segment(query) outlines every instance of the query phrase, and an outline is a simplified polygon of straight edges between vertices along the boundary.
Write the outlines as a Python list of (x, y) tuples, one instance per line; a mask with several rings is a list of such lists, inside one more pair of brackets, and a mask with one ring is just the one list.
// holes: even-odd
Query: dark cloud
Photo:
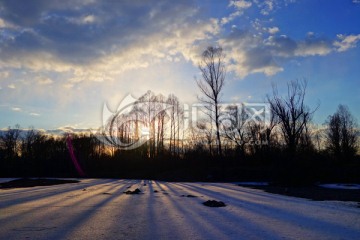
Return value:
[(0, 8), (1, 18), (12, 25), (11, 29), (6, 29), (12, 33), (12, 38), (0, 37), (0, 47), (3, 53), (12, 56), (26, 52), (41, 51), (53, 54), (64, 61), (81, 64), (88, 63), (103, 55), (110, 54), (115, 50), (124, 49), (135, 43), (141, 42), (145, 45), (149, 36), (159, 33), (171, 34), (174, 29), (190, 23), (194, 13), (195, 5), (190, 1), (122, 1), (51, 1), (43, 0), (25, 1), (14, 0), (10, 1), (0, 1)]
[(7, 0), (0, 0), (0, 9), (1, 17), (9, 22), (19, 26), (26, 27), (31, 27), (35, 25), (40, 21), (42, 17), (48, 13), (55, 11), (70, 9), (80, 9), (84, 6), (88, 5), (93, 1), (71, 0), (52, 1), (44, 0), (30, 0), (32, 1), (14, 0), (9, 1)]
[(9, 22), (17, 25), (26, 27), (33, 26), (37, 22), (40, 17), (45, 4), (52, 1), (41, 0), (35, 1), (21, 1), (17, 0), (9, 1), (4, 0), (0, 2), (0, 9), (1, 17)]
[(276, 64), (271, 53), (267, 50), (263, 48), (255, 48), (246, 52), (245, 57), (246, 55), (246, 59), (244, 63), (245, 66), (251, 69), (262, 69), (271, 66), (271, 67), (276, 66)]
[[(25, 65), (30, 63), (33, 68), (41, 69), (40, 63), (34, 64), (32, 59), (46, 56), (47, 61), (53, 61), (52, 65), (48, 64), (45, 69), (51, 69), (60, 62), (68, 65), (58, 67), (62, 71), (68, 71), (75, 66), (86, 67), (90, 64), (98, 62), (102, 63), (113, 60), (109, 55), (118, 58), (112, 63), (122, 65), (129, 69), (136, 65), (148, 66), (148, 60), (153, 57), (158, 58), (169, 56), (182, 55), (187, 60), (191, 60), (195, 63), (196, 55), (192, 51), (201, 47), (205, 43), (212, 42), (219, 38), (218, 43), (223, 46), (231, 64), (236, 65), (237, 73), (241, 76), (245, 76), (253, 72), (263, 72), (267, 74), (274, 74), (282, 69), (276, 63), (275, 59), (321, 55), (325, 55), (333, 51), (333, 42), (310, 34), (302, 40), (296, 40), (284, 35), (276, 35), (278, 32), (269, 35), (268, 30), (263, 31), (261, 26), (244, 30), (234, 27), (229, 35), (222, 37), (223, 31), (217, 29), (220, 20), (211, 20), (203, 15), (196, 4), (195, 0), (173, 1), (146, 0), (140, 1), (127, 0), (117, 1), (83, 0), (64, 0), (60, 1), (40, 0), (27, 1), (17, 0), (0, 0), (0, 20), (4, 20), (6, 28), (0, 29), (0, 50), (3, 57), (0, 61), (21, 61), (17, 59), (27, 59), (28, 63), (22, 63), (16, 65)], [(355, 40), (349, 38), (337, 44), (340, 49), (348, 49)], [(264, 7), (273, 8), (275, 1), (266, 1), (266, 5), (261, 5), (259, 0), (254, 2)], [(82, 73), (82, 77), (87, 78), (95, 73)], [(133, 57), (132, 62), (126, 59)], [(103, 66), (98, 68), (102, 71)], [(142, 58), (145, 55), (148, 59)]]
[(276, 56), (289, 57), (294, 55), (295, 51), (298, 46), (296, 42), (292, 39), (286, 36), (278, 36), (272, 37), (272, 36), (265, 40), (265, 44), (268, 49), (272, 52), (272, 54)]

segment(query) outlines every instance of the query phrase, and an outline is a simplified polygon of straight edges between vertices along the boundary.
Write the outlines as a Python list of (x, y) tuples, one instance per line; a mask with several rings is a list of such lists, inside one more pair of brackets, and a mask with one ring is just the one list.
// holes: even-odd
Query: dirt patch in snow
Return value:
[(224, 202), (220, 201), (213, 200), (209, 200), (205, 202), (203, 202), (203, 205), (210, 207), (225, 207), (226, 205)]
[(187, 194), (189, 195), (181, 195), (181, 197), (195, 198), (198, 197), (193, 195)]
[(130, 190), (123, 192), (126, 194), (131, 195), (136, 194), (140, 194), (141, 192), (141, 190), (137, 188), (136, 189), (132, 191)]
[(63, 184), (72, 183), (77, 183), (81, 181), (75, 180), (70, 180), (50, 179), (41, 179), (43, 178), (35, 179), (27, 179), (23, 178), (25, 179), (19, 179), (13, 180), (8, 182), (0, 183), (0, 189), (4, 189), (21, 188), (25, 188), (39, 186), (47, 186)]

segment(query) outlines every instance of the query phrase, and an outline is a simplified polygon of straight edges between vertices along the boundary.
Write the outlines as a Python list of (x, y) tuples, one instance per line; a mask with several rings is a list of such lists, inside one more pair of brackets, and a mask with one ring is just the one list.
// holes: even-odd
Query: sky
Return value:
[(307, 79), (306, 102), (311, 109), (319, 106), (312, 121), (321, 125), (331, 113), (335, 112), (338, 104), (346, 104), (356, 118), (360, 121), (360, 27), (360, 0), (245, 0), (232, 1), (208, 0), (185, 0), (181, 1), (143, 0), (102, 1), (98, 0), (65, 0), (59, 1), (37, 0), (0, 0), (0, 129), (17, 124), (24, 128), (33, 127), (40, 129), (83, 129), (100, 127), (104, 102), (108, 104), (110, 110), (115, 111), (123, 99), (130, 93), (137, 99), (148, 90), (167, 96), (174, 93), (183, 103), (196, 103), (199, 92), (195, 80), (201, 77), (198, 69), (201, 53), (209, 46), (219, 46), (223, 48), (227, 72), (226, 83), (222, 95), (222, 102), (245, 102), (260, 103), (266, 101), (266, 95), (272, 93), (272, 86), (276, 85), (281, 95), (286, 93), (286, 86), (289, 81)]

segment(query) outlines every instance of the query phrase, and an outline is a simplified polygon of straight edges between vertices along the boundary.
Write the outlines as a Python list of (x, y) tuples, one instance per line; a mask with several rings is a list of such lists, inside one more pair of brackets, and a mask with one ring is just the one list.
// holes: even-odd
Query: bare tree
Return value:
[(270, 102), (271, 111), (276, 121), (279, 125), (286, 144), (286, 146), (290, 154), (295, 154), (300, 138), (306, 134), (307, 125), (311, 120), (313, 114), (317, 108), (312, 111), (304, 102), (306, 90), (307, 83), (305, 80), (301, 81), (297, 80), (288, 83), (287, 90), (287, 96), (283, 97), (279, 96), (276, 86), (273, 86), (273, 96), (268, 98), (269, 104)]
[(221, 92), (223, 88), (225, 82), (226, 70), (225, 68), (224, 55), (221, 47), (209, 47), (202, 53), (202, 60), (199, 64), (199, 68), (201, 72), (202, 76), (202, 80), (195, 80), (203, 96), (198, 99), (206, 105), (211, 114), (210, 115), (215, 125), (217, 147), (217, 151), (218, 155), (222, 155), (221, 141), (220, 130), (220, 102)]
[(10, 160), (14, 160), (14, 158), (18, 157), (20, 153), (20, 149), (21, 145), (20, 140), (21, 135), (20, 137), (21, 130), (19, 125), (16, 125), (14, 129), (9, 127), (7, 131), (0, 135), (0, 147), (4, 150), (5, 154), (5, 158)]
[(336, 157), (341, 158), (347, 158), (351, 157), (356, 153), (357, 147), (358, 130), (357, 129), (358, 125), (355, 119), (351, 114), (347, 106), (343, 105), (339, 105), (337, 110), (334, 114), (329, 116), (326, 122), (328, 128), (326, 134), (326, 143), (327, 147)]
[(242, 106), (240, 110), (237, 105), (233, 106), (227, 106), (225, 113), (221, 116), (222, 120), (222, 127), (224, 131), (224, 135), (226, 139), (230, 140), (231, 142), (235, 144), (236, 150), (240, 153), (241, 157), (245, 156), (245, 147), (249, 140), (249, 135), (248, 128), (249, 122), (247, 121), (249, 117), (245, 110), (246, 109)]
[(25, 163), (28, 163), (34, 159), (34, 145), (36, 140), (40, 134), (38, 131), (37, 131), (32, 127), (28, 130), (27, 130), (25, 135), (22, 139), (21, 144), (21, 155), (22, 157), (25, 161)]
[(176, 155), (174, 154), (179, 154), (180, 142), (180, 127), (181, 129), (183, 123), (182, 121), (182, 117), (184, 113), (184, 111), (180, 105), (180, 103), (178, 99), (174, 94), (170, 94), (168, 97), (167, 102), (170, 106), (169, 110), (168, 111), (169, 118), (170, 124), (169, 122), (170, 127), (169, 138), (169, 150), (171, 154)]
[(213, 155), (213, 151), (212, 147), (214, 138), (213, 137), (213, 128), (212, 130), (213, 125), (208, 123), (206, 120), (202, 120), (197, 124), (197, 128), (201, 131), (199, 131), (200, 135), (198, 136), (200, 141), (201, 139), (202, 141), (202, 142), (206, 143), (208, 147), (209, 154), (212, 155)]

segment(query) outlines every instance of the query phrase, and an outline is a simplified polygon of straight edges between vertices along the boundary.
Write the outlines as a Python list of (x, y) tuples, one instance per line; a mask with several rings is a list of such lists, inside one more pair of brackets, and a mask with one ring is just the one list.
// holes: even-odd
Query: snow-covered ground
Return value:
[[(84, 179), (79, 183), (40, 187), (4, 190), (0, 190), (0, 239), (157, 239), (360, 239), (360, 209), (349, 205), (330, 202), (320, 202), (266, 193), (260, 190), (244, 188), (230, 183), (179, 183), (137, 180), (91, 179)], [(219, 208), (212, 208), (204, 206), (202, 202), (212, 199), (222, 201), (228, 206)], [(124, 191), (136, 189), (140, 189), (143, 194), (135, 195), (125, 195)], [(192, 195), (197, 197), (186, 197)]]
[(360, 190), (360, 184), (350, 184), (338, 183), (334, 183), (332, 184), (319, 184), (320, 187), (336, 189), (347, 189), (356, 190), (356, 189)]
[(9, 181), (15, 180), (18, 178), (0, 178), (0, 183), (8, 182)]

